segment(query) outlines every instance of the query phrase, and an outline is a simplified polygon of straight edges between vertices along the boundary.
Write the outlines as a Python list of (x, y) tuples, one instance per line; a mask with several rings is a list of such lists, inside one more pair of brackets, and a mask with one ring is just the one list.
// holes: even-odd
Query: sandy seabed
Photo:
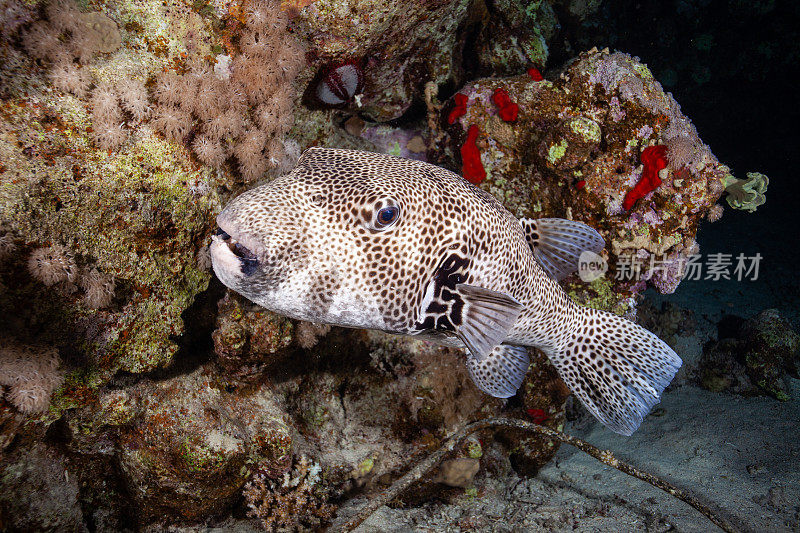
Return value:
[[(565, 432), (612, 452), (619, 458), (695, 494), (740, 530), (759, 532), (800, 531), (800, 380), (787, 379), (792, 389), (792, 400), (783, 403), (765, 396), (747, 398), (727, 393), (710, 392), (695, 385), (692, 376), (703, 345), (713, 334), (710, 322), (689, 337), (679, 338), (678, 351), (684, 359), (684, 366), (658, 406), (631, 438), (614, 434), (584, 412), (566, 426)], [(656, 488), (602, 464), (572, 447), (563, 445), (554, 459), (533, 478), (508, 477), (489, 482), (491, 489), (473, 499), (464, 498), (454, 505), (428, 504), (418, 508), (400, 510), (383, 507), (355, 531), (362, 533), (384, 531), (567, 531), (590, 532), (664, 531), (701, 532), (720, 530), (695, 509)], [(337, 522), (344, 520), (365, 502), (360, 498), (339, 510)]]

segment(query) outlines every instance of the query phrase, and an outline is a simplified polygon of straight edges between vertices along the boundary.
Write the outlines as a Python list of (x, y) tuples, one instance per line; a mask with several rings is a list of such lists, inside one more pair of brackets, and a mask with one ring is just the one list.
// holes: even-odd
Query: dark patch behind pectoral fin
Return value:
[(458, 284), (455, 288), (464, 303), (461, 313), (461, 323), (455, 327), (455, 332), (478, 361), (484, 361), (494, 347), (500, 345), (506, 338), (509, 331), (517, 320), (523, 308), (522, 304), (510, 296), (503, 293), (480, 287), (462, 284)]
[(484, 392), (494, 397), (501, 398), (508, 398), (514, 395), (523, 382), (529, 366), (529, 359), (526, 347), (519, 346), (502, 345), (494, 347), (488, 357), (481, 361), (468, 355), (467, 364), (470, 376), (477, 387)]
[(520, 223), (525, 231), (526, 239), (534, 254), (539, 264), (551, 278), (560, 281), (578, 270), (579, 258), (583, 251), (591, 251), (598, 254), (605, 248), (605, 241), (598, 232), (586, 224), (575, 221), (555, 218), (531, 219), (522, 218)]

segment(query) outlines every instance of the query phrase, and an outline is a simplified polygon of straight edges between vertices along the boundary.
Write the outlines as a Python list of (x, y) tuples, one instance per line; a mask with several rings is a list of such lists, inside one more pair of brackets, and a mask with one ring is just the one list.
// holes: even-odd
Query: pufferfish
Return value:
[(592, 414), (613, 431), (628, 436), (636, 430), (681, 366), (681, 360), (664, 341), (631, 321), (608, 312), (579, 306), (559, 287), (558, 280), (575, 271), (580, 254), (586, 250), (601, 252), (605, 243), (597, 232), (581, 222), (558, 219), (518, 219), (493, 197), (456, 174), (428, 163), (368, 152), (313, 147), (305, 152), (291, 172), (237, 196), (217, 217), (218, 228), (210, 247), (213, 269), (223, 284), (259, 305), (293, 319), (407, 335), (467, 350), (466, 365), (475, 385), (491, 396), (505, 398), (515, 395), (529, 367), (528, 346), (543, 350), (566, 384)]

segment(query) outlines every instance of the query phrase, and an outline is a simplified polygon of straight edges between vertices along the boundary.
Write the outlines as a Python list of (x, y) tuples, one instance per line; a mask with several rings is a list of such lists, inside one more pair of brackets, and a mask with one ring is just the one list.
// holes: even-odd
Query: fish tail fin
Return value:
[(579, 319), (569, 338), (560, 349), (548, 350), (549, 357), (568, 386), (594, 416), (612, 431), (628, 436), (636, 430), (652, 407), (659, 402), (662, 392), (672, 380), (682, 363), (677, 354), (663, 341), (654, 334), (629, 320), (607, 312), (588, 308), (578, 308)]

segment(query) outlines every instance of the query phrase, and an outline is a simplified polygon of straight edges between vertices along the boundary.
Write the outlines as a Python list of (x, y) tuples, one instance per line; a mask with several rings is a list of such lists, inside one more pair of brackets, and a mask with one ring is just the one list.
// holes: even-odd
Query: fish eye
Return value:
[(396, 223), (400, 216), (400, 207), (392, 200), (380, 200), (375, 206), (371, 223), (369, 225), (371, 229), (380, 231), (388, 229)]
[(397, 218), (399, 214), (399, 209), (395, 206), (388, 206), (379, 210), (377, 214), (377, 222), (379, 226), (387, 226), (393, 223)]

